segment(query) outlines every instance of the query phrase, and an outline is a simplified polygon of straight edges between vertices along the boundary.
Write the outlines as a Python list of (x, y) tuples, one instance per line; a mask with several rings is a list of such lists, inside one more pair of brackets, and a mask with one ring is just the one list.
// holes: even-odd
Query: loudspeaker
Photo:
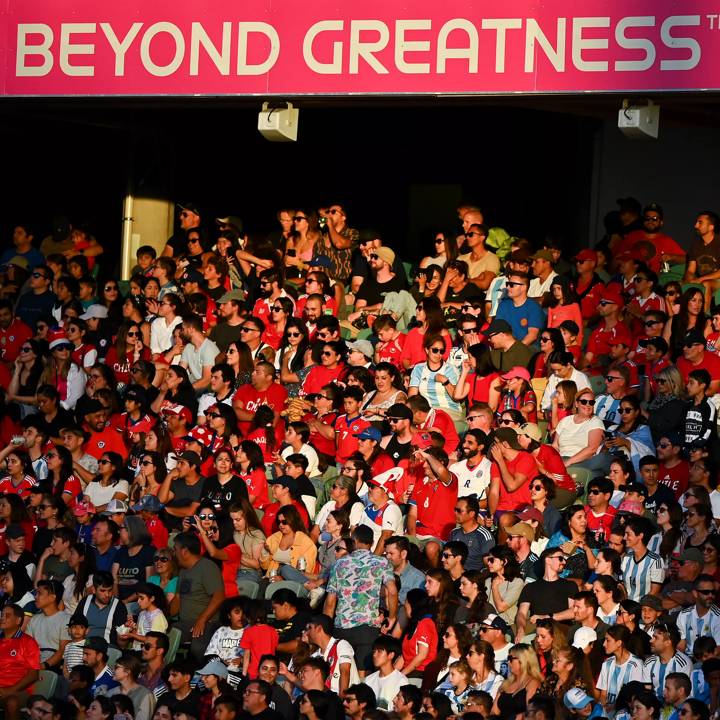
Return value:
[(659, 130), (659, 118), (660, 106), (650, 103), (646, 106), (637, 106), (629, 105), (621, 109), (618, 116), (618, 127), (625, 136), (633, 139), (642, 138), (657, 138)]
[(275, 142), (287, 142), (296, 141), (297, 137), (299, 114), (299, 110), (294, 108), (290, 102), (286, 103), (288, 107), (283, 109), (273, 108), (268, 110), (268, 103), (264, 102), (258, 120), (258, 130), (267, 140)]

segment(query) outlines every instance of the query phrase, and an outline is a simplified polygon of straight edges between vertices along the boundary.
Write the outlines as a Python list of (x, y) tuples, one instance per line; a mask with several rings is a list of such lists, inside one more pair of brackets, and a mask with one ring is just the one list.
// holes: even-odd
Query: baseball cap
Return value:
[(176, 203), (177, 207), (184, 210), (191, 212), (200, 216), (200, 212), (197, 204), (193, 202), (186, 202), (184, 203)]
[(631, 482), (621, 487), (625, 492), (633, 492), (641, 495), (646, 499), (648, 494), (647, 487), (643, 484), (635, 482)]
[(382, 246), (371, 251), (378, 256), (378, 258), (389, 265), (393, 264), (395, 260), (395, 252), (390, 248), (386, 246)]
[(652, 202), (643, 208), (643, 215), (649, 212), (653, 212), (662, 218), (664, 217), (664, 212), (662, 206), (655, 202)]
[(576, 630), (573, 639), (572, 646), (584, 650), (592, 642), (597, 641), (597, 634), (595, 630), (591, 628), (583, 626)]
[(169, 415), (182, 416), (188, 424), (192, 421), (192, 414), (190, 410), (186, 407), (182, 405), (177, 404), (165, 406), (161, 408), (161, 414)]
[(335, 266), (333, 261), (327, 256), (318, 254), (313, 256), (307, 264), (311, 267), (319, 267), (330, 270), (331, 272), (334, 271)]
[(207, 448), (208, 448), (213, 444), (215, 437), (214, 433), (206, 427), (200, 426), (194, 426), (185, 438), (191, 441), (195, 441)]
[(397, 482), (404, 476), (404, 470), (398, 466), (374, 476), (368, 482), (369, 485), (378, 487), (386, 491), (390, 497), (394, 497), (394, 489)]
[[(688, 346), (698, 344), (706, 345), (706, 341), (705, 337), (701, 331), (692, 330), (686, 334), (683, 340), (683, 345)], [(51, 347), (52, 350), (52, 344)]]
[(203, 275), (199, 271), (194, 268), (188, 268), (182, 275), (180, 279), (181, 284), (188, 282), (194, 282), (199, 284), (203, 283), (204, 279)]
[(507, 442), (513, 450), (523, 450), (522, 446), (519, 444), (516, 431), (513, 428), (505, 427), (494, 429), (493, 436), (496, 441)]
[(158, 512), (164, 506), (155, 495), (148, 494), (142, 497), (139, 502), (132, 506), (133, 511), (138, 512), (144, 511), (153, 512)]
[(395, 418), (411, 420), (413, 419), (413, 414), (409, 407), (403, 403), (395, 403), (388, 408), (385, 414), (387, 418)]
[(517, 435), (522, 435), (531, 439), (537, 442), (541, 442), (543, 436), (542, 432), (537, 424), (533, 423), (525, 423), (517, 430)]
[(69, 340), (64, 330), (53, 330), (49, 332), (48, 337), (49, 349), (52, 350), (65, 347), (74, 348), (73, 344)]
[(200, 466), (202, 462), (199, 454), (193, 451), (186, 451), (181, 453), (178, 458), (187, 462), (192, 465)]
[(531, 257), (532, 260), (540, 259), (552, 262), (553, 260), (553, 256), (552, 252), (548, 249), (540, 249), (534, 253)]
[(15, 539), (26, 536), (23, 529), (19, 524), (13, 523), (8, 525), (5, 532), (5, 537), (9, 539)]
[(137, 402), (142, 403), (146, 402), (147, 398), (146, 392), (141, 386), (137, 385), (132, 385), (126, 389), (124, 398), (126, 399), (133, 400)]
[(243, 229), (243, 222), (241, 218), (237, 216), (229, 215), (228, 216), (215, 218), (215, 222), (219, 225), (230, 225), (237, 229), (241, 234)]
[(687, 562), (693, 562), (701, 564), (699, 565), (704, 565), (704, 560), (702, 552), (696, 548), (688, 548), (681, 553), (680, 558), (680, 563)]
[(100, 652), (106, 655), (108, 654), (108, 643), (103, 637), (97, 636), (93, 636), (85, 639), (84, 647), (90, 649)]
[(73, 515), (76, 517), (80, 517), (86, 514), (95, 514), (96, 510), (95, 506), (89, 502), (77, 502), (73, 509)]
[(611, 346), (621, 344), (631, 348), (633, 341), (632, 336), (629, 330), (626, 326), (617, 324), (613, 329), (609, 343)]
[(208, 675), (215, 675), (222, 678), (228, 678), (228, 667), (221, 660), (216, 658), (210, 661), (203, 667), (197, 671), (197, 674), (205, 676)]
[(531, 506), (526, 508), (517, 514), (517, 516), (523, 525), (527, 520), (533, 520), (537, 522), (544, 522), (544, 517), (542, 512), (536, 508)]
[(85, 627), (89, 627), (89, 623), (86, 617), (81, 613), (76, 613), (71, 616), (67, 624), (68, 627), (79, 625)]
[(499, 615), (491, 613), (480, 623), (481, 626), (500, 630), (506, 634), (510, 634), (510, 628), (507, 622)]
[(520, 536), (526, 538), (529, 542), (533, 542), (535, 539), (535, 530), (528, 523), (520, 522), (511, 526), (507, 531), (508, 536)]
[(106, 516), (113, 514), (120, 513), (127, 513), (129, 509), (128, 505), (125, 501), (117, 499), (111, 499), (108, 503), (105, 510), (102, 514)]
[(99, 304), (91, 304), (84, 313), (79, 316), (81, 320), (98, 319), (104, 319), (108, 317), (108, 308), (103, 305)]
[(585, 261), (589, 260), (593, 261), (597, 264), (598, 258), (597, 252), (588, 248), (585, 248), (575, 255), (575, 261)]
[(22, 269), (27, 270), (29, 263), (27, 259), (19, 255), (15, 255), (9, 260), (5, 264), (6, 266), (13, 265)]
[(600, 298), (600, 302), (612, 303), (616, 304), (620, 306), (624, 305), (624, 301), (622, 295), (618, 290), (611, 287), (606, 287), (603, 291)]
[(367, 340), (361, 339), (350, 343), (347, 343), (347, 347), (349, 351), (356, 350), (360, 352), (367, 358), (372, 358), (374, 354), (374, 350), (372, 344)]
[(227, 292), (220, 297), (218, 304), (226, 303), (232, 301), (244, 301), (245, 295), (243, 291), (238, 289), (236, 289)]
[(148, 417), (144, 417), (144, 418), (128, 427), (127, 430), (131, 433), (147, 433), (153, 428), (154, 424), (152, 420)]
[(429, 432), (422, 431), (414, 433), (411, 439), (410, 443), (411, 447), (416, 447), (421, 450), (425, 450), (433, 445), (432, 437)]
[(373, 440), (379, 442), (382, 438), (382, 433), (376, 427), (370, 426), (361, 432), (353, 436), (359, 440)]
[(647, 594), (640, 599), (639, 603), (641, 607), (649, 607), (657, 611), (662, 612), (663, 608), (661, 599), (658, 596)]
[(563, 699), (563, 703), (569, 710), (579, 710), (584, 708), (593, 701), (592, 697), (583, 690), (581, 688), (575, 687), (566, 692)]
[(507, 381), (516, 378), (520, 378), (528, 382), (530, 381), (530, 375), (529, 371), (525, 368), (520, 366), (514, 366), (507, 372), (501, 376), (502, 379)]
[(510, 325), (507, 321), (500, 319), (495, 319), (489, 326), (485, 333), (486, 337), (491, 337), (493, 335), (501, 333), (512, 334), (512, 329)]
[(664, 355), (668, 352), (668, 345), (665, 339), (661, 337), (655, 337), (651, 338), (644, 338), (639, 341), (639, 345), (642, 347), (646, 347), (651, 346)]
[(295, 479), (288, 475), (281, 475), (275, 479), (270, 482), (271, 485), (277, 484), (286, 487), (291, 493), (295, 493), (297, 490), (297, 484)]

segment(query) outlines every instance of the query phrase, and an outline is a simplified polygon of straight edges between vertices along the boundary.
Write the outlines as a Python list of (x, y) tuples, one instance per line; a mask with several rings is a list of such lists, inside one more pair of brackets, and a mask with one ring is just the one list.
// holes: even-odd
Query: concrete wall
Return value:
[(615, 121), (608, 121), (597, 134), (593, 173), (593, 188), (589, 224), (592, 235), (588, 239), (591, 245), (603, 236), (603, 215), (609, 211), (617, 209), (616, 198), (632, 196), (644, 204), (654, 201), (663, 206), (665, 214), (665, 231), (686, 248), (694, 235), (693, 227), (697, 211), (704, 209), (720, 210), (720, 174), (717, 163), (720, 152), (720, 134), (716, 129), (705, 127), (676, 128), (664, 126), (661, 107), (659, 139), (655, 140), (631, 140), (622, 135)]

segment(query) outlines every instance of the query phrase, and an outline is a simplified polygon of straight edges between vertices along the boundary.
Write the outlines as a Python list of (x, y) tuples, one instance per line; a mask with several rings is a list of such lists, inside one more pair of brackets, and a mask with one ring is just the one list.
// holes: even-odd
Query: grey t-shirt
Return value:
[(217, 345), (207, 338), (197, 350), (190, 342), (185, 347), (181, 356), (181, 362), (186, 363), (190, 381), (194, 383), (202, 377), (203, 367), (207, 366), (211, 366), (215, 364), (215, 360), (220, 351)]
[(26, 632), (36, 640), (41, 652), (41, 661), (44, 662), (58, 650), (61, 641), (70, 639), (68, 633), (67, 626), (70, 619), (70, 615), (64, 611), (60, 611), (51, 616), (46, 616), (43, 612), (33, 615), (28, 624)]
[(212, 561), (206, 558), (200, 558), (192, 568), (179, 570), (178, 591), (180, 598), (180, 606), (179, 617), (181, 624), (192, 625), (207, 607), (213, 594), (219, 590), (223, 589), (224, 585), (219, 567)]

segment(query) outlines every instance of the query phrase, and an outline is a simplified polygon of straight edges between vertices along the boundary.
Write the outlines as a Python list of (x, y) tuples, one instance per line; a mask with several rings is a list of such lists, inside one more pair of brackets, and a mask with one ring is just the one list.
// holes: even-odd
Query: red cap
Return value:
[(622, 344), (630, 348), (633, 344), (633, 339), (629, 330), (625, 325), (618, 324), (611, 330), (611, 337), (609, 341), (609, 345), (615, 345)]
[(163, 414), (181, 416), (185, 419), (186, 423), (192, 423), (192, 413), (187, 407), (177, 404), (162, 407), (161, 412)]
[(528, 382), (529, 382), (531, 378), (529, 372), (526, 368), (519, 366), (514, 366), (506, 373), (501, 376), (503, 380), (507, 381), (516, 378), (520, 378)]
[(544, 518), (543, 513), (535, 507), (528, 507), (518, 513), (518, 519), (522, 522), (529, 520), (533, 520), (537, 522), (543, 522)]
[(417, 447), (421, 450), (425, 450), (433, 445), (431, 434), (427, 432), (422, 431), (414, 433), (411, 440), (411, 446)]
[(597, 251), (585, 248), (575, 255), (575, 260), (580, 261), (592, 260), (597, 263), (598, 259)]
[(206, 428), (201, 426), (196, 426), (188, 433), (187, 438), (198, 442), (207, 448), (212, 444), (214, 437), (214, 433)]
[(622, 295), (619, 291), (612, 287), (609, 286), (604, 289), (600, 298), (601, 303), (603, 301), (613, 303), (619, 306), (624, 306), (624, 300)]
[(139, 421), (128, 428), (129, 432), (134, 433), (146, 433), (150, 431), (153, 427), (154, 423), (150, 418), (144, 417)]
[(619, 262), (623, 262), (629, 260), (642, 261), (643, 258), (637, 251), (628, 249), (616, 256), (616, 260)]

